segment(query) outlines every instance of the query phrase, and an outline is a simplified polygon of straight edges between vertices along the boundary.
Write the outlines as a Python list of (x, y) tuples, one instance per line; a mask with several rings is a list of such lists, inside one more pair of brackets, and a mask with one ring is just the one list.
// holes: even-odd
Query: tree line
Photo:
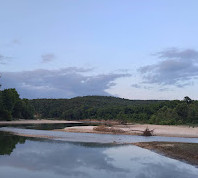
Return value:
[(18, 92), (14, 88), (12, 89), (7, 89), (0, 91), (0, 120), (9, 120), (7, 121), (18, 119), (33, 119), (34, 110), (33, 106), (29, 103), (29, 100), (25, 99), (20, 99)]
[(175, 100), (171, 101), (165, 100), (131, 100), (108, 96), (92, 96), (78, 97), (70, 99), (35, 99), (31, 100), (25, 99), (21, 99), (16, 89), (6, 89), (1, 91), (0, 92), (0, 120), (32, 119), (44, 118), (70, 120), (96, 119), (97, 120), (115, 120), (119, 121), (123, 123), (130, 122), (142, 123), (159, 124), (168, 124), (172, 125), (177, 124), (198, 124), (198, 101), (194, 101), (187, 97), (182, 100)]
[(87, 96), (85, 97), (78, 97), (70, 99), (39, 99), (31, 100), (30, 102), (34, 107), (37, 117), (46, 118), (55, 118), (67, 120), (80, 120), (85, 119), (108, 120), (117, 120), (123, 123), (130, 122), (146, 123), (155, 124), (166, 124), (170, 125), (179, 124), (198, 124), (198, 101), (192, 101), (189, 97), (185, 97), (184, 100), (176, 100), (172, 101), (164, 100), (130, 100), (113, 97), (101, 96)]

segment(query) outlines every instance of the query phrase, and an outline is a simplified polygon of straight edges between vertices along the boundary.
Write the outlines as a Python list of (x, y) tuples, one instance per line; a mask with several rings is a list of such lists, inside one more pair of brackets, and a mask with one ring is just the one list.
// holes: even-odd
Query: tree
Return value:
[(180, 119), (186, 119), (186, 118), (188, 114), (188, 105), (185, 103), (180, 103), (182, 104), (178, 104), (175, 109), (176, 109), (177, 114), (182, 118)]
[(6, 89), (2, 91), (0, 91), (0, 120), (11, 120), (14, 118), (18, 118), (29, 119), (33, 118), (34, 110), (32, 106), (31, 104), (30, 106), (29, 100), (23, 99), (22, 101), (19, 97), (19, 95), (16, 90), (16, 89), (12, 88), (14, 89)]
[(185, 96), (183, 100), (188, 104), (192, 103), (192, 101), (190, 97), (186, 96)]
[(2, 96), (3, 108), (8, 111), (12, 113), (15, 105), (16, 103), (19, 99), (19, 95), (16, 90), (17, 89), (11, 88), (13, 89), (6, 89), (2, 91)]
[[(0, 84), (0, 89), (1, 87), (1, 82)], [(1, 74), (0, 77), (1, 79)]]

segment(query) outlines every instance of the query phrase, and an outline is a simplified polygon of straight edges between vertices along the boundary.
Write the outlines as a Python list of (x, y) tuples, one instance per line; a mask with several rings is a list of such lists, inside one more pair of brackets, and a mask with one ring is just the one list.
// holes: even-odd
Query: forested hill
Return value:
[(53, 108), (60, 107), (66, 109), (70, 109), (76, 108), (85, 107), (85, 109), (91, 107), (98, 108), (105, 107), (109, 107), (125, 106), (129, 106), (142, 105), (149, 104), (160, 103), (165, 101), (167, 100), (132, 100), (121, 98), (109, 96), (85, 96), (83, 97), (77, 97), (70, 99), (36, 99), (30, 100), (30, 103), (35, 106), (36, 111), (42, 112), (42, 110), (46, 107), (50, 107), (50, 110), (53, 110)]
[[(46, 118), (58, 118), (70, 120), (91, 119), (110, 119), (130, 121), (134, 120), (148, 120), (150, 113), (152, 113), (158, 108), (166, 101), (162, 100), (131, 100), (114, 97), (108, 96), (86, 96), (84, 97), (78, 97), (70, 99), (38, 99), (30, 100), (30, 103), (33, 105), (38, 117), (39, 116)], [(148, 110), (147, 114), (144, 113)]]
[(189, 97), (185, 97), (183, 101), (177, 100), (172, 101), (158, 100), (129, 100), (120, 98), (105, 96), (86, 96), (84, 97), (78, 97), (70, 99), (39, 99), (29, 100), (30, 104), (34, 107), (36, 117), (47, 118), (55, 118), (69, 120), (94, 119), (101, 120), (101, 119), (118, 120), (122, 122), (133, 122), (159, 124), (177, 124), (198, 123), (198, 101), (192, 101)]
[(30, 100), (24, 99), (20, 99), (19, 95), (15, 89), (6, 89), (1, 91), (0, 92), (0, 120), (28, 119), (47, 118), (55, 119), (74, 120), (88, 119), (107, 120), (118, 120), (122, 122), (136, 122), (141, 123), (164, 124), (198, 124), (198, 101), (193, 101), (188, 97), (184, 97), (184, 100), (175, 100), (171, 101), (159, 100), (129, 100), (120, 98), (105, 96), (92, 96), (78, 97), (70, 99), (36, 99)]

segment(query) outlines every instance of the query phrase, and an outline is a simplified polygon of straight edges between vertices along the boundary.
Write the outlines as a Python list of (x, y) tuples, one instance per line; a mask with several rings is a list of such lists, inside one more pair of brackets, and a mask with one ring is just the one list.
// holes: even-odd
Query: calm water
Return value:
[(28, 129), (24, 129), (8, 127), (2, 127), (1, 129), (0, 127), (0, 131), (4, 131), (14, 133), (25, 135), (32, 135), (40, 137), (49, 137), (55, 140), (65, 141), (76, 142), (88, 142), (107, 143), (114, 143), (112, 142), (121, 143), (127, 143), (142, 142), (159, 141), (178, 142), (198, 143), (198, 138), (191, 138), (171, 137), (162, 137), (158, 136), (146, 137), (142, 136), (122, 135), (102, 134), (78, 133), (74, 133), (64, 132), (55, 131), (41, 130)]
[[(91, 125), (91, 123), (89, 122), (85, 122), (81, 123), (56, 123), (46, 124), (48, 123), (42, 124), (8, 124), (10, 125), (6, 124), (1, 124), (0, 127), (8, 127), (6, 126), (17, 128), (28, 129), (43, 130), (49, 130), (58, 129), (62, 129), (66, 127), (79, 126), (84, 126)], [(97, 125), (97, 123), (94, 124)]]
[(145, 149), (130, 145), (97, 144), (93, 143), (78, 143), (80, 142), (72, 143), (63, 141), (59, 141), (42, 139), (33, 139), (10, 135), (4, 132), (0, 132), (0, 178), (65, 178), (69, 177), (86, 178), (154, 178), (198, 178), (198, 169), (195, 167), (185, 163), (165, 157)]

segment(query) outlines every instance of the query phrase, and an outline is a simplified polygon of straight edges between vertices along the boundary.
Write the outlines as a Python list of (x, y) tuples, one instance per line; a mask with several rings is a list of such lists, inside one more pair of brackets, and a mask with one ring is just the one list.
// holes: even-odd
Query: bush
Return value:
[(6, 110), (2, 110), (1, 112), (0, 110), (0, 120), (2, 120), (11, 121), (12, 117), (10, 112)]

